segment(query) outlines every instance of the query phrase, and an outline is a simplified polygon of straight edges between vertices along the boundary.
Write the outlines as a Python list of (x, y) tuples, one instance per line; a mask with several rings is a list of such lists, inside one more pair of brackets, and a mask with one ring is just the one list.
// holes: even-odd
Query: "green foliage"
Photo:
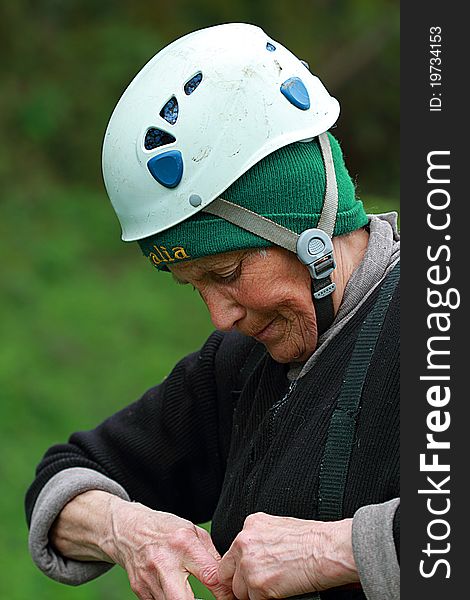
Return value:
[[(0, 4), (1, 85), (0, 104), (0, 177), (2, 182), (1, 231), (2, 277), (0, 281), (2, 321), (0, 355), (1, 482), (0, 511), (2, 517), (0, 598), (11, 600), (121, 600), (133, 598), (125, 574), (118, 567), (96, 581), (76, 589), (56, 584), (37, 571), (28, 557), (22, 498), (34, 475), (34, 468), (49, 445), (65, 440), (73, 430), (89, 428), (160, 381), (181, 357), (198, 348), (211, 329), (208, 316), (197, 295), (186, 287), (175, 286), (168, 275), (153, 271), (135, 245), (120, 244), (118, 222), (113, 216), (101, 182), (100, 165), (101, 142), (109, 115), (128, 81), (159, 48), (188, 31), (218, 23), (237, 20), (256, 23), (307, 61), (341, 102), (343, 111), (337, 131), (361, 198), (374, 199), (368, 208), (376, 213), (389, 208), (398, 188), (398, 3), (385, 0), (319, 0), (296, 7), (286, 0), (258, 1), (176, 0), (172, 3), (112, 0), (19, 0)], [(196, 596), (205, 597), (199, 588)]]
[(28, 178), (38, 183), (46, 177), (71, 183), (99, 185), (101, 179), (99, 154), (105, 126), (115, 104), (132, 77), (163, 45), (192, 30), (227, 21), (244, 21), (259, 24), (271, 35), (310, 63), (312, 70), (323, 79), (331, 93), (341, 100), (342, 112), (336, 133), (347, 148), (348, 164), (354, 176), (360, 175), (360, 188), (363, 193), (396, 196), (398, 191), (399, 101), (398, 92), (399, 70), (398, 2), (383, 0), (343, 0), (339, 2), (320, 0), (295, 7), (287, 0), (236, 1), (221, 3), (216, 0), (176, 0), (172, 3), (116, 0), (96, 2), (81, 0), (62, 2), (51, 0), (39, 2), (19, 0), (3, 4), (3, 17), (0, 21), (0, 42), (9, 59), (2, 64), (3, 78), (0, 105), (0, 125), (8, 142), (0, 156), (0, 171), (14, 176), (20, 164), (28, 157)]

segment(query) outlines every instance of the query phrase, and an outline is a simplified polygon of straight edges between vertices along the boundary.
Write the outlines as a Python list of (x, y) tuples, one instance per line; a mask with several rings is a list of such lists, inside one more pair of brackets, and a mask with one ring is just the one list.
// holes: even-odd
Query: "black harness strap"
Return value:
[[(327, 439), (321, 465), (319, 487), (319, 501), (317, 518), (322, 521), (343, 519), (343, 502), (346, 482), (356, 427), (356, 420), (360, 409), (359, 405), (364, 384), (378, 338), (382, 329), (387, 310), (399, 279), (400, 271), (400, 263), (398, 263), (385, 279), (373, 308), (364, 321), (355, 344), (350, 361), (346, 370), (345, 379), (337, 404), (331, 419), (327, 435)], [(315, 592), (293, 597), (291, 600), (321, 600), (320, 592)]]
[(263, 344), (258, 341), (251, 349), (248, 354), (244, 363), (240, 370), (239, 383), (239, 389), (242, 390), (244, 386), (251, 376), (261, 361), (266, 355), (267, 351)]
[(318, 517), (321, 520), (335, 520), (343, 518), (343, 503), (346, 481), (356, 428), (356, 422), (359, 411), (363, 387), (378, 338), (382, 329), (387, 310), (399, 279), (400, 271), (400, 263), (398, 263), (385, 279), (373, 308), (364, 321), (355, 344), (350, 361), (346, 370), (344, 383), (341, 390), (338, 401), (330, 422), (320, 471)]
[(322, 335), (331, 325), (334, 319), (334, 309), (333, 305), (332, 294), (328, 294), (320, 298), (314, 298), (314, 294), (331, 285), (331, 276), (323, 279), (311, 279), (312, 299), (316, 315), (317, 329), (318, 336)]
[[(343, 519), (343, 503), (345, 487), (356, 428), (356, 421), (359, 413), (362, 391), (376, 344), (384, 323), (385, 317), (400, 276), (400, 263), (398, 263), (385, 279), (373, 308), (364, 321), (355, 344), (345, 375), (345, 380), (340, 393), (336, 407), (331, 418), (320, 470), (319, 493), (319, 500), (317, 518), (322, 521)], [(251, 350), (241, 371), (243, 380), (253, 372), (265, 353), (262, 344), (257, 345)], [(292, 596), (290, 600), (322, 600), (319, 591), (296, 596)]]

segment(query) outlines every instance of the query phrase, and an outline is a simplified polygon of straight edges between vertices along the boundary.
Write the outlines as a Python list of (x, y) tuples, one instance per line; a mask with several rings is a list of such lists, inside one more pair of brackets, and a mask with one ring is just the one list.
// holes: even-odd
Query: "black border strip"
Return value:
[[(466, 597), (468, 567), (465, 541), (469, 532), (466, 481), (468, 448), (466, 440), (470, 435), (465, 409), (470, 400), (465, 375), (469, 329), (465, 312), (467, 273), (468, 206), (470, 201), (466, 183), (470, 170), (466, 164), (468, 139), (466, 86), (469, 28), (456, 3), (431, 1), (423, 3), (401, 2), (401, 201), (402, 267), (402, 384), (401, 388), (402, 506), (402, 542), (401, 547), (402, 599), (414, 599), (424, 594), (425, 600)], [(443, 442), (440, 448), (426, 448), (432, 433), (434, 442)], [(433, 461), (439, 464), (435, 471), (427, 470)], [(425, 455), (420, 469), (420, 454)]]

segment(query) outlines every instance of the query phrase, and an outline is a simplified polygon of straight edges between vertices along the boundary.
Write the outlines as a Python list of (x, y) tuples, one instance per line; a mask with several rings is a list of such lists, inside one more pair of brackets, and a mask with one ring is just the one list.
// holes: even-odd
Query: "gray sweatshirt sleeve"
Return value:
[(368, 600), (400, 600), (400, 570), (396, 554), (393, 536), (393, 521), (396, 510), (400, 502), (398, 498), (381, 504), (364, 506), (356, 512), (353, 519), (352, 534), (353, 551), (361, 582), (364, 592)]
[(69, 468), (58, 473), (48, 481), (37, 498), (32, 515), (29, 537), (29, 549), (34, 562), (46, 575), (57, 581), (71, 585), (79, 585), (97, 577), (110, 569), (113, 565), (109, 563), (92, 561), (85, 562), (69, 559), (56, 552), (49, 543), (49, 530), (64, 506), (76, 496), (87, 491), (94, 490), (106, 491), (128, 501), (129, 495), (119, 484), (96, 471), (85, 468)]

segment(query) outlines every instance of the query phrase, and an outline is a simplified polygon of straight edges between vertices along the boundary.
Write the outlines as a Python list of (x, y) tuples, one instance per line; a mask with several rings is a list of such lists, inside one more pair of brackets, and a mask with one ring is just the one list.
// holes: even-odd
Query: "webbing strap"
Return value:
[[(388, 307), (399, 279), (400, 269), (400, 262), (386, 278), (373, 308), (363, 323), (348, 366), (346, 370), (345, 381), (341, 390), (337, 405), (331, 419), (320, 471), (318, 519), (323, 520), (338, 520), (343, 518), (343, 503), (345, 487), (349, 464), (356, 427), (356, 421), (363, 387), (373, 353), (382, 328)], [(289, 600), (322, 600), (319, 591), (309, 594), (293, 597)]]
[(328, 277), (323, 279), (311, 279), (312, 297), (316, 316), (317, 326), (317, 333), (319, 337), (330, 327), (334, 319), (334, 308), (331, 294), (317, 299), (313, 295), (332, 284), (331, 277)]
[(335, 226), (338, 206), (338, 193), (336, 176), (331, 148), (328, 135), (325, 133), (318, 136), (319, 141), (325, 167), (326, 181), (325, 194), (323, 208), (317, 227), (327, 233), (332, 239)]
[[(256, 235), (290, 251), (296, 254), (298, 234), (275, 222), (246, 208), (219, 197), (205, 207), (204, 212), (220, 217)], [(338, 205), (338, 194), (336, 176), (330, 143), (327, 133), (322, 133), (318, 137), (324, 163), (326, 180), (323, 207), (317, 227), (332, 237), (335, 225)]]
[[(384, 322), (387, 310), (399, 279), (400, 271), (400, 263), (398, 263), (385, 279), (373, 308), (364, 321), (360, 331), (347, 369), (344, 383), (328, 429), (326, 446), (323, 456), (320, 474), (318, 520), (337, 520), (342, 518), (343, 500), (346, 480), (356, 425), (356, 420), (363, 387), (373, 353)], [(288, 600), (321, 600), (321, 595), (318, 591), (292, 597)], [(359, 589), (354, 585), (350, 585), (350, 589)]]
[(242, 389), (264, 357), (265, 357), (267, 352), (265, 346), (261, 343), (257, 342), (251, 349), (240, 371), (239, 385), (240, 389)]
[(209, 213), (224, 219), (256, 235), (290, 251), (296, 253), (298, 234), (246, 208), (219, 197), (204, 208), (204, 212)]
[(400, 271), (400, 263), (398, 263), (385, 279), (373, 308), (364, 321), (355, 344), (350, 361), (346, 370), (344, 383), (340, 392), (338, 401), (330, 422), (320, 470), (318, 515), (319, 520), (337, 520), (343, 518), (343, 504), (345, 488), (356, 428), (356, 420), (360, 409), (359, 405), (361, 398), (364, 384), (377, 341), (382, 329), (387, 310), (399, 279)]

